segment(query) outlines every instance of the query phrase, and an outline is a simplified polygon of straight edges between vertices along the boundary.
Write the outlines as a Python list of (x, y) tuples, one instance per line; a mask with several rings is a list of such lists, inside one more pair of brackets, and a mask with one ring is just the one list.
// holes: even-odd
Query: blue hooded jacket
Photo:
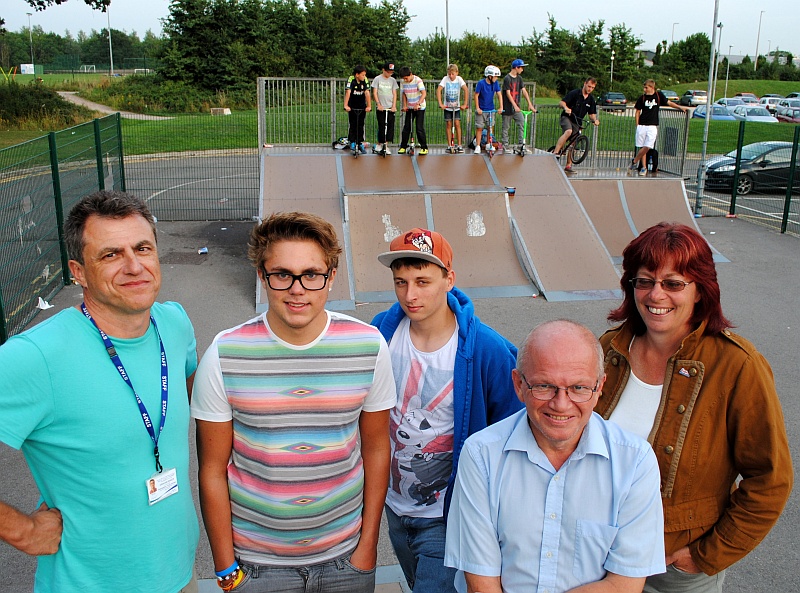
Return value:
[[(474, 306), (466, 294), (454, 287), (447, 295), (448, 305), (455, 315), (458, 325), (458, 343), (454, 369), (454, 448), (452, 472), (448, 481), (444, 514), (446, 519), (461, 449), (468, 436), (519, 411), (523, 407), (514, 390), (511, 372), (516, 366), (517, 347), (488, 326), (484, 325), (474, 313)], [(389, 343), (405, 314), (398, 302), (389, 309), (377, 315), (371, 323), (379, 329)]]

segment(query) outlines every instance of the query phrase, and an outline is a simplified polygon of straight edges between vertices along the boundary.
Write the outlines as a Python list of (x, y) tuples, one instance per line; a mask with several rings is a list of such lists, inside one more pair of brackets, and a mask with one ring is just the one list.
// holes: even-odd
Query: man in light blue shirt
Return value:
[(566, 319), (544, 323), (530, 333), (518, 354), (516, 369), (512, 373), (515, 390), (526, 409), (469, 437), (460, 459), (447, 528), (445, 564), (460, 569), (455, 584), (460, 593), (530, 593), (597, 592), (640, 593), (648, 575), (664, 572), (663, 519), (656, 458), (648, 443), (592, 413), (604, 383), (603, 358), (598, 341), (586, 327)]

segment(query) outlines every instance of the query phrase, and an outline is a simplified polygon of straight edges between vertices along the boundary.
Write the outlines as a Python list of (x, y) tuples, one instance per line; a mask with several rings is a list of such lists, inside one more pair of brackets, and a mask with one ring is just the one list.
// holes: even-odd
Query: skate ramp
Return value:
[[(663, 221), (685, 224), (700, 232), (690, 208), (683, 180), (675, 178), (657, 179), (647, 178), (643, 179), (584, 179), (572, 181), (572, 185), (609, 251), (615, 263), (621, 263), (623, 250), (631, 240), (648, 228)], [(716, 262), (729, 262), (727, 258), (710, 245)]]
[(616, 299), (622, 296), (619, 286), (619, 277), (608, 251), (558, 163), (552, 156), (529, 156), (524, 158), (508, 155), (491, 161), (497, 177), (502, 185), (516, 188), (516, 196), (510, 200), (511, 219), (518, 250), (529, 274), (548, 300)]

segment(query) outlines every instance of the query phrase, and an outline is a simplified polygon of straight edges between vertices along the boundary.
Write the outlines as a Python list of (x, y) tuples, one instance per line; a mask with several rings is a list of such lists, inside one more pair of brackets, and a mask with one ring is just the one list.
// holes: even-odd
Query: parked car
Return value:
[(706, 90), (688, 90), (680, 97), (679, 104), (686, 106), (696, 106), (702, 104), (706, 104), (708, 100)]
[(760, 99), (759, 103), (762, 107), (766, 108), (770, 113), (774, 115), (776, 113), (778, 104), (782, 98), (780, 97), (770, 97), (764, 96)]
[(800, 98), (800, 92), (792, 92), (788, 94), (787, 94), (786, 98), (789, 99)]
[(776, 116), (779, 122), (790, 123), (800, 123), (800, 108), (790, 108), (783, 113)]
[[(792, 149), (792, 142), (767, 141), (742, 146), (742, 155), (737, 190), (739, 195), (747, 195), (755, 189), (766, 190), (785, 190), (788, 183)], [(711, 190), (730, 190), (733, 186), (737, 151), (735, 150), (721, 156), (714, 157), (701, 164), (698, 170), (698, 183), (704, 170), (706, 174), (705, 187)], [(800, 172), (797, 172), (792, 187), (800, 189)], [(800, 160), (800, 152), (797, 159)]]
[(749, 104), (752, 103), (758, 103), (759, 99), (755, 94), (747, 92), (739, 92), (734, 96), (741, 98), (744, 102)]
[(779, 101), (776, 111), (776, 115), (784, 113), (787, 109), (800, 107), (800, 98), (789, 98)]
[(771, 93), (769, 93), (762, 95), (761, 99), (765, 98), (774, 98), (783, 99), (784, 97), (783, 95)]
[[(711, 119), (721, 121), (737, 121), (730, 113), (726, 106), (717, 104), (711, 104)], [(708, 106), (704, 105), (700, 105), (693, 111), (692, 118), (705, 119)]]
[(624, 94), (619, 92), (607, 92), (602, 95), (598, 104), (601, 107), (607, 109), (625, 109), (627, 105), (627, 100)]
[(716, 103), (731, 108), (741, 105), (745, 104), (743, 100), (739, 97), (735, 97), (727, 98), (729, 97), (724, 97), (717, 100)]
[(670, 101), (672, 101), (676, 103), (679, 102), (680, 97), (679, 96), (675, 91), (671, 90), (661, 90), (661, 93)]
[(735, 119), (750, 122), (774, 123), (779, 121), (764, 108), (760, 106), (755, 106), (743, 105), (735, 107), (731, 113)]

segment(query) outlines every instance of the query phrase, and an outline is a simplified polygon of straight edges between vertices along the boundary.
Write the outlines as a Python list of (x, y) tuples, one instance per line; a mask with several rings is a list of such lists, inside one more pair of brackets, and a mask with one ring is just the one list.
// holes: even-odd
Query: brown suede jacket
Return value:
[[(683, 340), (680, 349), (667, 362), (661, 400), (649, 438), (658, 459), (665, 519), (665, 548), (668, 555), (687, 545), (696, 565), (707, 575), (716, 574), (742, 558), (758, 545), (777, 521), (792, 489), (793, 472), (783, 415), (769, 364), (750, 342), (727, 330), (716, 336), (703, 335), (704, 323)], [(617, 404), (630, 374), (629, 348), (633, 335), (628, 323), (604, 333), (600, 339), (605, 355), (606, 384), (594, 410), (607, 419)]]

